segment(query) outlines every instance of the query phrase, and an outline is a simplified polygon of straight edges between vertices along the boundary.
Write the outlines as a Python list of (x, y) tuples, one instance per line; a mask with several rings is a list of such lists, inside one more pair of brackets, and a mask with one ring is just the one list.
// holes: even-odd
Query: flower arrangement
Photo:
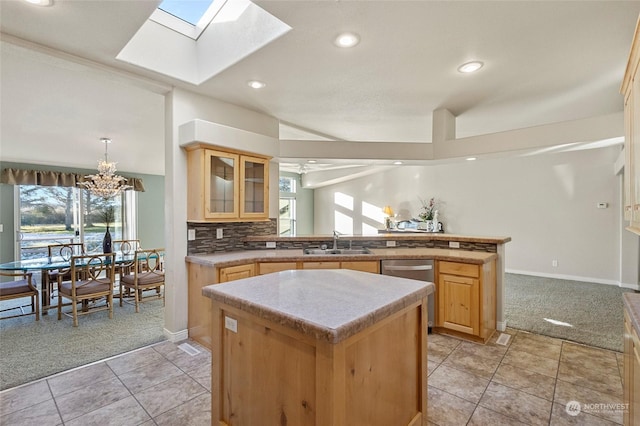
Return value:
[(419, 218), (423, 221), (434, 220), (434, 215), (437, 210), (438, 204), (433, 196), (427, 201), (420, 198), (419, 197), (422, 207), (421, 206), (422, 211), (418, 214)]

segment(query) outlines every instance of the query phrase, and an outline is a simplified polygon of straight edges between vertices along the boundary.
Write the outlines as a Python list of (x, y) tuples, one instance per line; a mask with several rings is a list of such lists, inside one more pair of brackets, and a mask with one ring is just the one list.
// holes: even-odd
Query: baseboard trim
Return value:
[(186, 329), (173, 333), (165, 328), (163, 329), (165, 337), (171, 342), (176, 342), (188, 339), (188, 330)]
[(621, 288), (630, 289), (636, 291), (640, 291), (640, 285), (638, 284), (625, 283), (621, 283), (620, 286)]
[(537, 272), (517, 270), (509, 269), (505, 269), (505, 273), (509, 273), (532, 276), (536, 276), (540, 277), (549, 278), (569, 280), (578, 281), (601, 284), (619, 286), (621, 287), (622, 285), (619, 281), (602, 279), (596, 278), (579, 276), (559, 274), (550, 274)]
[(498, 321), (496, 325), (497, 331), (503, 332), (506, 331), (507, 323), (506, 319), (505, 321)]

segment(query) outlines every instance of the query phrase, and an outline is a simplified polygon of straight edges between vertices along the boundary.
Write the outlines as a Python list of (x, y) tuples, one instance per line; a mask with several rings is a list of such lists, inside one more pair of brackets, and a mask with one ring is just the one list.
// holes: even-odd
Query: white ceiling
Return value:
[[(66, 163), (93, 167), (103, 147), (79, 148), (105, 135), (115, 140), (109, 150), (121, 170), (137, 170), (163, 156), (163, 93), (175, 85), (274, 116), (286, 124), (281, 139), (330, 139), (355, 141), (432, 142), (432, 111), (445, 107), (456, 116), (456, 137), (466, 137), (608, 114), (624, 109), (619, 89), (640, 6), (640, 1), (253, 1), (257, 5), (293, 29), (198, 86), (115, 59), (158, 5), (159, 1), (55, 0), (53, 7), (39, 8), (17, 0), (4, 0), (0, 2), (0, 29), (3, 39), (2, 52), (2, 155), (6, 158), (12, 144), (27, 141), (34, 150), (55, 155), (61, 143), (77, 146), (79, 155)], [(342, 30), (359, 33), (361, 43), (353, 49), (338, 49), (332, 41)], [(486, 66), (474, 75), (459, 74), (455, 68), (468, 60), (483, 60)], [(257, 92), (245, 83), (255, 78), (268, 84)], [(148, 173), (163, 173), (161, 169), (149, 165)], [(27, 88), (19, 81), (30, 81)]]

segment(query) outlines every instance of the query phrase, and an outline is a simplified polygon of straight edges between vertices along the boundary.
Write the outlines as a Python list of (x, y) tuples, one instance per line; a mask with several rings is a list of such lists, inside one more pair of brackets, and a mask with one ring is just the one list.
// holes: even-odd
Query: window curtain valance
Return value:
[[(0, 183), (15, 185), (34, 185), (49, 186), (72, 187), (76, 187), (77, 183), (85, 181), (85, 175), (73, 173), (50, 171), (28, 170), (20, 169), (6, 168), (1, 171)], [(132, 186), (135, 191), (145, 192), (145, 190), (142, 178), (129, 178), (125, 177), (128, 185)]]

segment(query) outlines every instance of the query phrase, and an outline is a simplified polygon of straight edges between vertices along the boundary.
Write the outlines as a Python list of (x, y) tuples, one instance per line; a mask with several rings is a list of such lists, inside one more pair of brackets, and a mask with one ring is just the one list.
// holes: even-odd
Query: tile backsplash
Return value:
[[(276, 219), (269, 219), (269, 221), (253, 222), (236, 222), (204, 223), (188, 222), (187, 225), (188, 230), (195, 230), (195, 240), (188, 241), (187, 255), (197, 255), (242, 250), (246, 249), (244, 240), (247, 236), (266, 235), (277, 235), (277, 224)], [(222, 238), (218, 240), (217, 235), (218, 229), (222, 229)]]

